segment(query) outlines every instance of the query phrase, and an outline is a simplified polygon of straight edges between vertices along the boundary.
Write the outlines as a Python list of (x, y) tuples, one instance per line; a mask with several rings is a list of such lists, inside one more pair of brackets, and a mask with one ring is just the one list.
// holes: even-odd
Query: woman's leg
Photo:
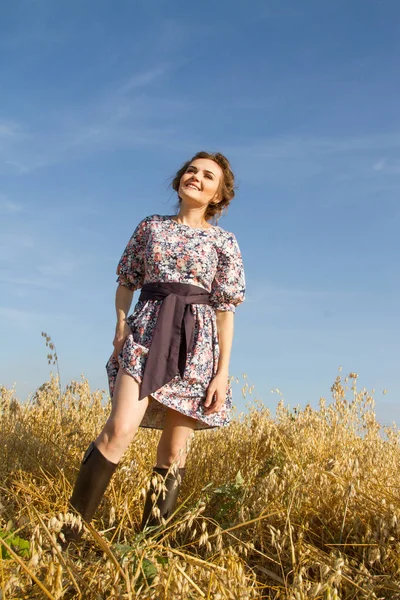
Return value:
[[(153, 471), (151, 484), (147, 494), (142, 521), (141, 528), (158, 526), (162, 524), (163, 519), (168, 519), (174, 511), (180, 487), (185, 471), (184, 467), (188, 450), (188, 443), (197, 421), (169, 408), (164, 424), (164, 429), (157, 450), (157, 465)], [(157, 486), (153, 484), (154, 479), (158, 480)]]
[[(81, 515), (85, 521), (90, 522), (100, 502), (120, 459), (128, 447), (137, 431), (148, 405), (148, 398), (139, 401), (139, 384), (129, 375), (120, 368), (118, 375), (113, 397), (113, 402), (111, 414), (97, 440), (91, 443), (83, 459), (74, 488), (70, 503)], [(78, 542), (82, 533), (74, 527), (65, 526), (62, 531), (65, 541), (61, 540), (65, 548), (70, 541)]]
[(196, 420), (172, 409), (168, 409), (165, 420), (163, 432), (158, 445), (157, 452), (157, 467), (162, 468), (168, 468), (174, 464), (181, 468), (185, 466), (188, 442), (196, 426)]
[(95, 442), (97, 448), (105, 458), (114, 463), (118, 463), (130, 444), (136, 434), (148, 406), (149, 399), (147, 397), (139, 401), (139, 384), (121, 368), (118, 372), (116, 384), (113, 397), (112, 410), (110, 415), (102, 431), (97, 438)]

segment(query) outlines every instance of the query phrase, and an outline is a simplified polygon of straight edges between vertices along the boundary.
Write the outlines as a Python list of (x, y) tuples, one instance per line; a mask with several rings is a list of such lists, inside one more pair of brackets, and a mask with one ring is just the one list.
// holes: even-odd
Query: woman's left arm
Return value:
[(220, 411), (225, 402), (228, 382), (230, 357), (233, 339), (234, 327), (234, 311), (224, 311), (216, 310), (216, 317), (219, 347), (219, 359), (217, 373), (210, 383), (207, 391), (207, 395), (204, 404), (204, 414), (209, 415)]

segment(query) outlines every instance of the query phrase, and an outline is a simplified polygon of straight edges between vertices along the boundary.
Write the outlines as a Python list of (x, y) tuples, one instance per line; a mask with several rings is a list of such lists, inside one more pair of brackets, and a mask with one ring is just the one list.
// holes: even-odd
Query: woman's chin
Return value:
[(181, 201), (181, 205), (185, 206), (187, 208), (200, 208), (205, 207), (209, 204), (208, 203), (207, 201), (198, 197), (195, 197), (195, 193), (194, 191), (193, 195), (184, 193), (180, 195)]

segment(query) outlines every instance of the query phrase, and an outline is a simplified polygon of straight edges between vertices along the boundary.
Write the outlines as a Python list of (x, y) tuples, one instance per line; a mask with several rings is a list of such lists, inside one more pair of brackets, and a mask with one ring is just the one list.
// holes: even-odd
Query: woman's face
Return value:
[(222, 169), (213, 160), (200, 158), (191, 162), (186, 171), (181, 177), (178, 194), (184, 204), (190, 207), (202, 207), (206, 208), (210, 202), (218, 203), (220, 199), (218, 195), (223, 175)]

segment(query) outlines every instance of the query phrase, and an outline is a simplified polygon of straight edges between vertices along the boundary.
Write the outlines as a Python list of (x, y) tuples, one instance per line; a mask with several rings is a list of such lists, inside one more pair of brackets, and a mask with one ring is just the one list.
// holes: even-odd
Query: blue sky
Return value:
[[(397, 0), (318, 0), (208, 1), (200, 3), (121, 0), (117, 3), (89, 0), (64, 2), (8, 0), (0, 5), (0, 335), (0, 383), (9, 386), (16, 382), (18, 395), (25, 397), (49, 377), (41, 330), (50, 333), (57, 346), (63, 384), (84, 374), (93, 388), (106, 388), (105, 363), (113, 347), (115, 268), (124, 247), (139, 220), (149, 214), (173, 214), (175, 201), (168, 183), (182, 163), (200, 148), (226, 153), (238, 177), (239, 191), (220, 225), (236, 234), (245, 260), (248, 290), (246, 303), (238, 309), (231, 372), (255, 385), (257, 397), (274, 410), (278, 398), (269, 391), (278, 387), (290, 405), (316, 404), (321, 396), (328, 397), (339, 366), (359, 374), (359, 387), (376, 390), (377, 412), (381, 422), (400, 421), (399, 394), (400, 125), (398, 76), (400, 5)], [(234, 390), (239, 410), (244, 409), (239, 386)]]

